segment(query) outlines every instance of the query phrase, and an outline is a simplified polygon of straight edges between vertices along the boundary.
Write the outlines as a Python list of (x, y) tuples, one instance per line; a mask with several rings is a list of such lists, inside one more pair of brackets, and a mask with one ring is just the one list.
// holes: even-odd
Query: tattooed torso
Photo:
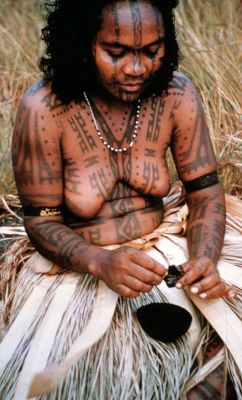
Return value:
[[(62, 149), (64, 169), (64, 187), (65, 203), (72, 214), (69, 219), (86, 239), (97, 242), (102, 239), (102, 244), (108, 244), (113, 237), (116, 242), (123, 242), (150, 232), (160, 223), (162, 216), (162, 199), (169, 191), (169, 176), (165, 158), (171, 132), (171, 126), (164, 116), (164, 101), (160, 98), (154, 98), (143, 101), (140, 115), (138, 136), (132, 150), (118, 154), (110, 151), (103, 144), (98, 137), (90, 117), (86, 104), (76, 105), (68, 112), (67, 118), (63, 119)], [(115, 123), (108, 113), (102, 115), (96, 107), (95, 111), (102, 129), (110, 144), (115, 147), (125, 145), (127, 138), (122, 138), (121, 131), (115, 132), (115, 127), (122, 126), (129, 139), (134, 125), (135, 112), (131, 112), (130, 118), (122, 117), (124, 123), (116, 118)], [(75, 223), (75, 217), (81, 224)]]
[[(176, 73), (167, 96), (154, 96), (142, 100), (140, 113), (138, 134), (133, 147), (126, 152), (120, 153), (111, 152), (99, 139), (87, 105), (84, 101), (67, 105), (61, 104), (52, 93), (49, 86), (40, 84), (32, 88), (28, 95), (30, 107), (25, 104), (19, 114), (13, 145), (13, 159), (16, 179), (22, 202), (34, 206), (48, 206), (65, 205), (65, 223), (90, 242), (101, 245), (125, 242), (151, 232), (160, 224), (162, 217), (162, 198), (168, 194), (170, 186), (170, 179), (166, 159), (166, 153), (172, 139), (172, 133), (175, 128), (175, 113), (179, 108), (185, 92), (187, 80), (183, 75)], [(108, 143), (115, 147), (127, 146), (133, 131), (136, 113), (136, 105), (127, 105), (119, 112), (109, 111), (103, 104), (96, 102), (93, 106), (100, 128)], [(183, 147), (180, 143), (181, 158), (183, 153)]]

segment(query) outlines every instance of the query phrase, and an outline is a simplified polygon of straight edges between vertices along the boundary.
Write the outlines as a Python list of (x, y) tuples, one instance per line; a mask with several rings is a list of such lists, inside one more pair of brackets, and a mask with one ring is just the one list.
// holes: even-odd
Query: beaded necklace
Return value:
[(130, 148), (133, 146), (135, 138), (137, 137), (140, 109), (141, 98), (137, 100), (137, 108), (134, 126), (134, 130), (132, 136), (131, 135), (131, 140), (127, 147), (120, 147), (116, 148), (110, 145), (104, 137), (99, 128), (98, 125), (93, 109), (92, 109), (90, 101), (85, 91), (84, 90), (83, 94), (87, 104), (92, 117), (93, 121), (97, 134), (99, 138), (102, 142), (110, 151), (115, 152), (125, 152)]

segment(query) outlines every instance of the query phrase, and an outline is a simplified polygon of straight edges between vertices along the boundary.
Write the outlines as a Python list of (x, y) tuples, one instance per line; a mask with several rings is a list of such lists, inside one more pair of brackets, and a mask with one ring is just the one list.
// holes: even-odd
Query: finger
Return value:
[(203, 292), (205, 292), (219, 284), (221, 280), (219, 274), (215, 273), (211, 275), (210, 275), (195, 283), (193, 283), (190, 289), (190, 291), (194, 294), (199, 294)]
[(225, 296), (227, 291), (227, 285), (223, 282), (220, 281), (217, 285), (210, 289), (205, 292), (200, 293), (200, 295), (199, 296), (204, 299), (216, 299)]
[(226, 292), (224, 296), (227, 297), (233, 298), (237, 296), (237, 290), (234, 286), (226, 284)]
[(237, 292), (236, 288), (230, 285), (228, 285), (223, 282), (222, 282), (214, 288), (205, 292), (200, 293), (199, 296), (204, 299), (213, 299), (221, 297), (227, 297), (232, 298), (236, 297)]
[(129, 275), (147, 284), (152, 285), (157, 285), (161, 283), (163, 278), (164, 277), (152, 271), (148, 270), (141, 266), (134, 263), (133, 263), (131, 267), (127, 273), (127, 275)]
[(131, 289), (123, 284), (119, 284), (112, 290), (114, 290), (119, 294), (124, 297), (130, 298), (134, 298), (138, 296), (139, 294), (140, 293), (136, 291)]
[(132, 261), (146, 269), (152, 271), (161, 276), (164, 276), (167, 270), (164, 266), (154, 259), (148, 255), (141, 251), (134, 249), (134, 251), (132, 255)]
[(209, 268), (211, 265), (210, 264), (203, 261), (198, 260), (195, 262), (191, 262), (186, 264), (183, 268), (184, 271), (186, 271), (182, 278), (177, 281), (176, 287), (180, 288), (181, 287), (191, 285), (193, 282), (198, 280), (208, 272)]
[(153, 287), (154, 286), (150, 284), (146, 284), (145, 282), (140, 281), (140, 280), (135, 278), (132, 276), (126, 275), (124, 278), (123, 284), (132, 290), (138, 292), (149, 292)]

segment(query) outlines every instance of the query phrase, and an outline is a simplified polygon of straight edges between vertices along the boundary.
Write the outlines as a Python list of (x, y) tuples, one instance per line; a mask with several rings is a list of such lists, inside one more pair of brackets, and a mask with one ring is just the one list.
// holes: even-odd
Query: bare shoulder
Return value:
[(62, 173), (60, 147), (61, 130), (60, 126), (53, 117), (46, 100), (53, 97), (50, 85), (40, 81), (30, 87), (21, 99), (15, 123), (12, 141), (12, 159), (15, 179), (20, 197), (24, 204), (51, 204), (50, 199), (50, 192), (54, 196), (53, 203), (57, 204), (56, 202), (61, 198), (62, 186)]
[(184, 181), (188, 181), (208, 173), (216, 169), (216, 161), (208, 129), (206, 122), (206, 118), (202, 102), (200, 96), (193, 83), (183, 74), (179, 73), (175, 73), (168, 92), (168, 97), (170, 97), (171, 110), (170, 115), (173, 125), (171, 147), (179, 176)]
[(198, 92), (195, 86), (191, 80), (190, 78), (189, 78), (183, 73), (179, 71), (174, 71), (172, 80), (170, 82), (168, 88), (168, 96), (173, 96), (179, 98), (184, 102), (192, 96), (198, 96)]
[(53, 146), (57, 152), (61, 136), (61, 128), (54, 117), (49, 106), (50, 98), (53, 104), (61, 103), (56, 98), (51, 89), (51, 85), (44, 81), (38, 81), (31, 86), (24, 94), (20, 101), (14, 127), (12, 142), (12, 148), (13, 164), (15, 171), (19, 168), (20, 171), (20, 159), (32, 160), (32, 164), (36, 154), (53, 153)]
[(174, 71), (172, 80), (170, 82), (168, 88), (168, 94), (172, 94), (176, 93), (180, 95), (180, 96), (184, 95), (183, 96), (187, 94), (194, 89), (195, 89), (194, 85), (190, 79), (183, 73), (179, 71)]
[(35, 140), (38, 133), (43, 138), (45, 134), (53, 138), (57, 138), (61, 132), (60, 127), (55, 117), (56, 110), (62, 108), (63, 104), (52, 91), (51, 84), (43, 80), (40, 80), (31, 85), (27, 91), (24, 94), (20, 101), (15, 122), (14, 135), (15, 137), (17, 132), (19, 138), (28, 131), (28, 138)]
[(20, 102), (20, 106), (24, 106), (28, 108), (33, 109), (39, 110), (44, 112), (47, 114), (52, 112), (56, 109), (63, 106), (63, 103), (57, 97), (53, 91), (51, 85), (51, 83), (43, 80), (39, 80), (30, 86), (23, 96)]
[(184, 74), (180, 72), (175, 71), (172, 79), (169, 85), (168, 89), (168, 93), (167, 97), (172, 107), (172, 111), (174, 115), (174, 123), (180, 121), (189, 116), (191, 119), (195, 115), (200, 115), (204, 113), (201, 98), (199, 93), (192, 81)]

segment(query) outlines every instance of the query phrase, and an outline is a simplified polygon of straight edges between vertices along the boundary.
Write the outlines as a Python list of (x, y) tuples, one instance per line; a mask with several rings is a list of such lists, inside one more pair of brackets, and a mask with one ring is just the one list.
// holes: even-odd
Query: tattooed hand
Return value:
[(100, 253), (101, 257), (98, 261), (98, 271), (95, 275), (100, 278), (114, 291), (125, 297), (134, 297), (138, 296), (140, 292), (148, 292), (152, 289), (153, 285), (157, 285), (160, 284), (167, 270), (159, 263), (141, 251), (127, 246), (122, 247), (111, 251), (105, 249), (105, 253)]
[(179, 288), (183, 287), (190, 286), (190, 290), (193, 294), (197, 294), (200, 298), (205, 299), (213, 299), (225, 296), (228, 297), (235, 297), (236, 293), (236, 289), (235, 288), (224, 283), (221, 279), (215, 264), (212, 261), (205, 257), (202, 257), (194, 259), (196, 258), (190, 260), (182, 266), (184, 273), (183, 277), (177, 281), (176, 287)]

